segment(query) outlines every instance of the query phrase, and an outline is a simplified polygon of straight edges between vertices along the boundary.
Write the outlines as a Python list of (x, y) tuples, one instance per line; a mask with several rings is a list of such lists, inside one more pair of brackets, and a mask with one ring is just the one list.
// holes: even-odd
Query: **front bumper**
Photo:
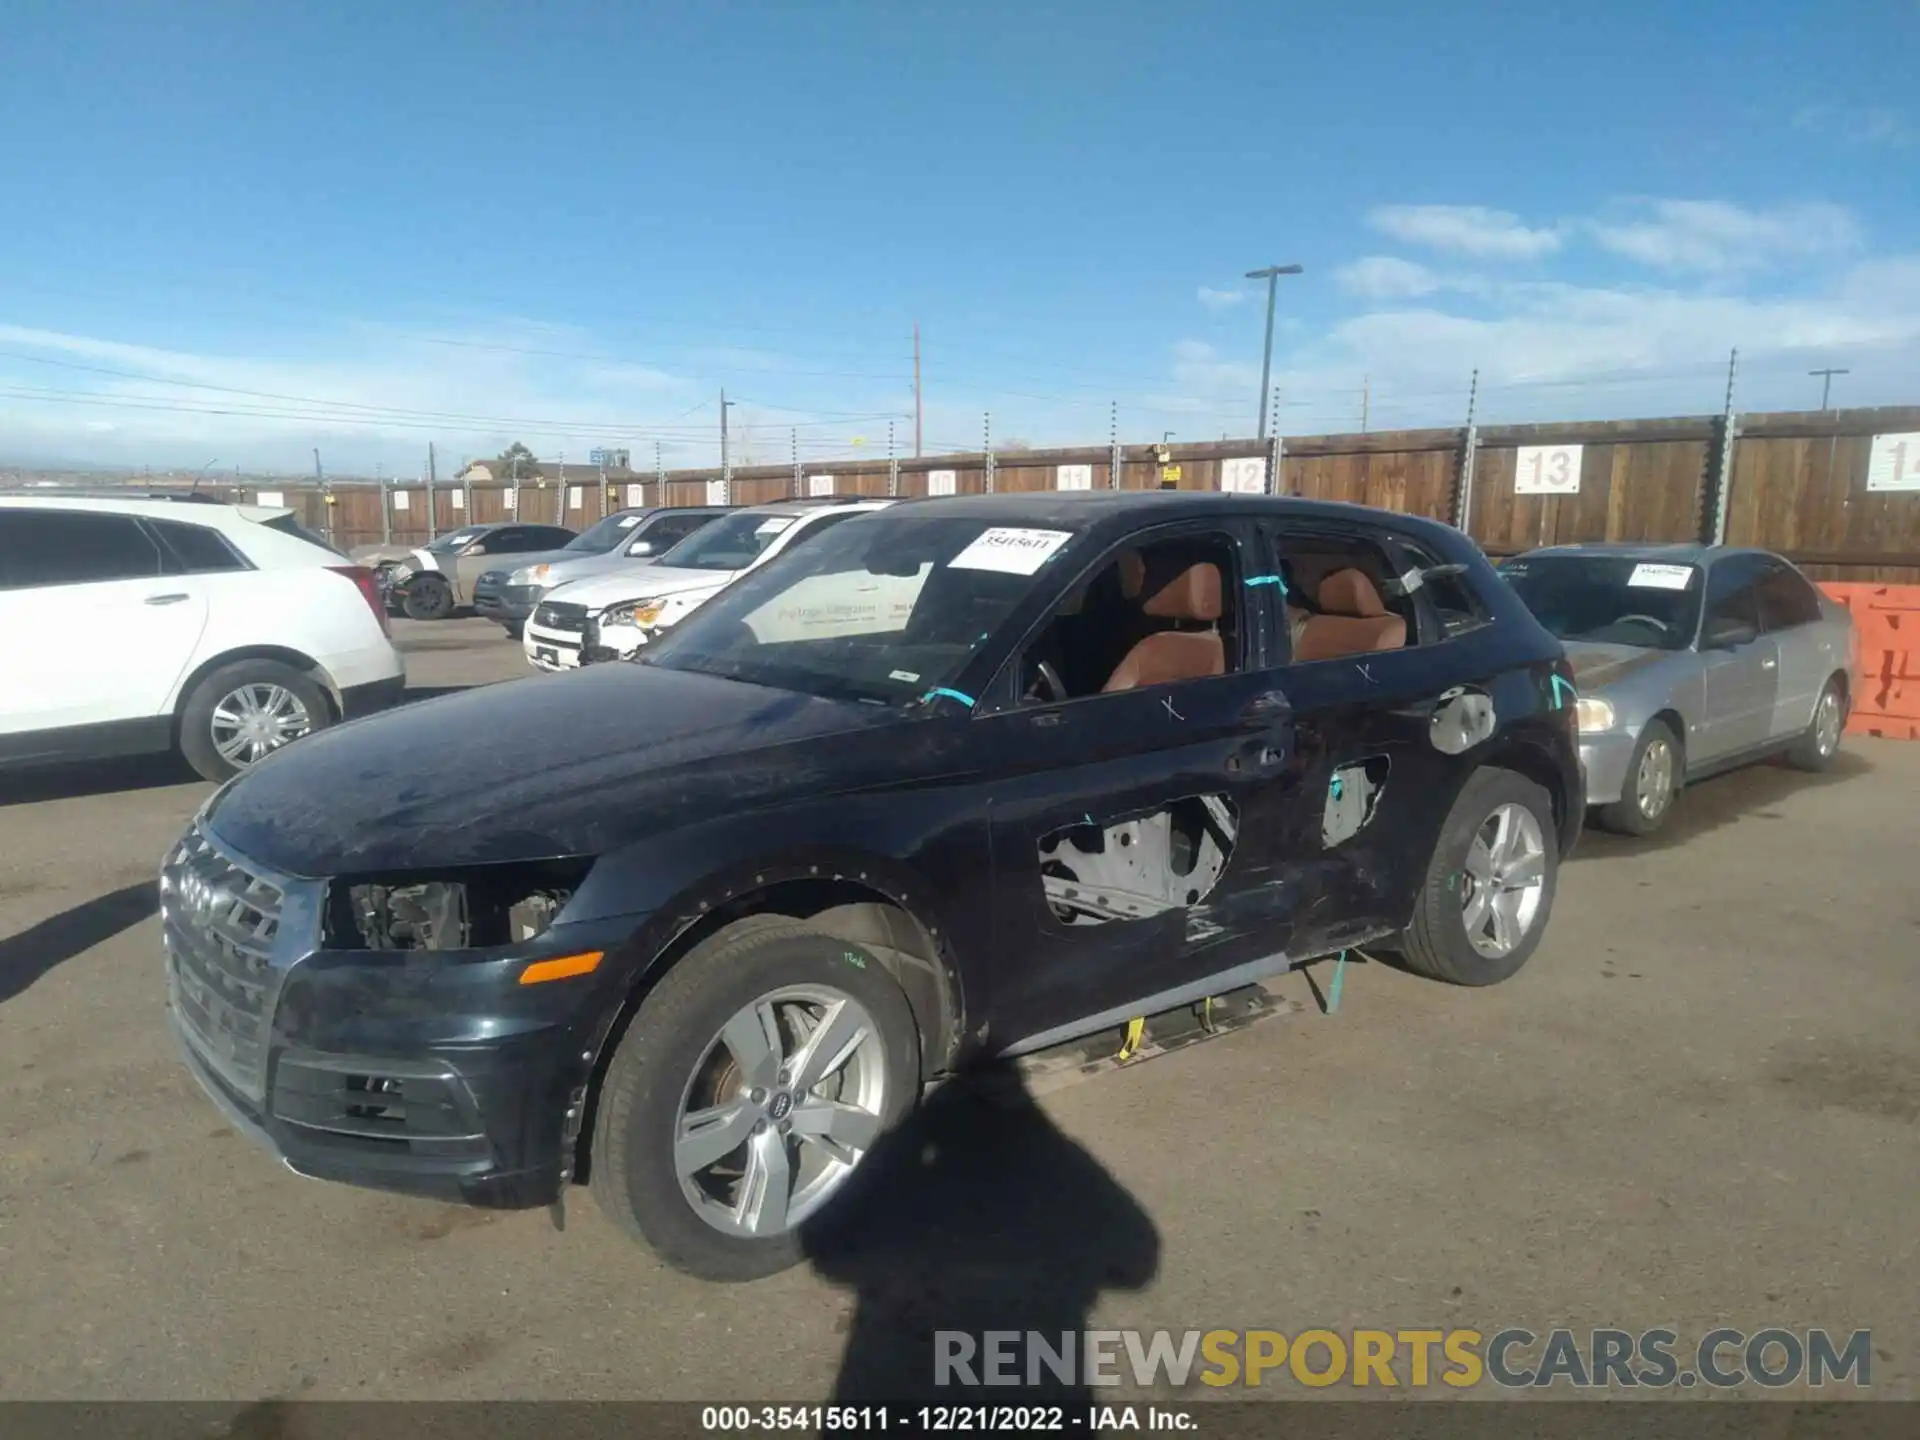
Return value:
[(473, 608), (478, 615), (503, 624), (522, 624), (533, 615), (545, 588), (532, 585), (491, 587), (476, 583), (473, 600)]
[(1580, 761), (1585, 780), (1587, 805), (1595, 806), (1613, 804), (1622, 797), (1637, 737), (1616, 731), (1581, 735), (1579, 745)]
[(475, 952), (397, 953), (313, 949), (295, 933), (319, 914), (319, 903), (296, 882), (277, 909), (280, 931), (270, 951), (239, 955), (195, 906), (205, 892), (189, 873), (197, 863), (216, 881), (216, 905), (230, 902), (230, 892), (257, 897), (240, 863), (210, 861), (169, 859), (161, 890), (169, 1023), (188, 1070), (235, 1127), (302, 1176), (492, 1208), (520, 1208), (550, 1203), (566, 1183), (581, 1125), (592, 1062), (607, 1017), (618, 1012), (620, 982), (609, 965), (585, 976), (528, 987), (517, 983), (527, 960), (582, 949), (615, 950), (629, 925), (560, 925), (522, 946)]

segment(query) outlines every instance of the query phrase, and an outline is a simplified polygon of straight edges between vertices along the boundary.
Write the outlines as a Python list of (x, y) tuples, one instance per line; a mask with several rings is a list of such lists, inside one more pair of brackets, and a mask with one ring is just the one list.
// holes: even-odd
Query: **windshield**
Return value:
[(470, 528), (451, 533), (433, 540), (423, 547), (429, 554), (448, 554), (463, 548), (478, 538), (483, 533)]
[(624, 512), (608, 516), (573, 538), (561, 549), (573, 553), (605, 553), (610, 551), (645, 518), (645, 512)]
[(783, 554), (729, 587), (641, 653), (644, 662), (832, 698), (893, 705), (915, 704), (951, 682), (1041, 579), (1074, 535), (1068, 530), (991, 526), (979, 519), (877, 511), (836, 526), (814, 542)]
[(1525, 556), (1498, 567), (1534, 615), (1553, 634), (1564, 641), (1602, 642), (1669, 650), (1683, 649), (1691, 643), (1698, 617), (1701, 591), (1699, 572), (1693, 565), (1644, 561), (1622, 556)]
[(726, 516), (702, 527), (658, 558), (662, 566), (703, 570), (734, 571), (745, 569), (800, 517), (789, 514), (771, 514), (755, 511), (741, 511)]

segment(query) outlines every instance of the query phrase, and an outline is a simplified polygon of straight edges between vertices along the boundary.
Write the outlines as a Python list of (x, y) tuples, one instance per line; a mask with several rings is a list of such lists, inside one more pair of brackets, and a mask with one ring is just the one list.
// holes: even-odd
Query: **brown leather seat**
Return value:
[[(1225, 672), (1223, 640), (1215, 628), (1202, 631), (1169, 630), (1151, 634), (1134, 645), (1103, 686), (1103, 693), (1219, 675)], [(1222, 614), (1222, 584), (1218, 567), (1208, 562), (1189, 567), (1151, 595), (1141, 607), (1146, 616), (1215, 625)]]
[(1406, 621), (1387, 610), (1374, 583), (1360, 569), (1346, 568), (1328, 575), (1319, 586), (1318, 599), (1321, 613), (1311, 616), (1300, 628), (1294, 644), (1293, 660), (1303, 662), (1401, 648), (1406, 642)]

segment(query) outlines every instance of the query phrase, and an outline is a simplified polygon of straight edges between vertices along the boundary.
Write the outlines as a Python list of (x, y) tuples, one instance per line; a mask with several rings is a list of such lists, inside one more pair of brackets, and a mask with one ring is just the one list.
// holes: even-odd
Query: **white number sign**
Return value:
[(927, 495), (931, 497), (940, 496), (952, 496), (956, 494), (956, 470), (935, 470), (928, 473), (927, 482)]
[(815, 474), (808, 477), (808, 493), (810, 497), (827, 497), (835, 494), (836, 477), (832, 474)]
[(263, 507), (281, 507), (285, 505), (284, 492), (274, 491), (258, 491), (256, 497), (256, 503)]
[(451, 508), (456, 511), (463, 511), (465, 507), (465, 493), (461, 490), (452, 490), (450, 494)]
[(728, 485), (725, 480), (707, 480), (705, 487), (705, 504), (712, 506), (725, 506), (728, 502)]
[(503, 492), (503, 508), (510, 513), (517, 511), (517, 490), (509, 488)]
[(1521, 446), (1517, 451), (1515, 493), (1522, 495), (1570, 495), (1579, 493), (1583, 446), (1574, 444), (1551, 446)]
[(1220, 486), (1221, 490), (1228, 493), (1259, 494), (1265, 492), (1267, 460), (1263, 457), (1228, 458), (1222, 462)]
[(404, 512), (410, 509), (410, 497), (406, 491), (396, 490), (391, 493), (392, 509), (397, 512)]
[(568, 488), (568, 499), (567, 503), (569, 509), (578, 509), (583, 508), (583, 487), (574, 486)]
[(644, 493), (643, 486), (638, 483), (629, 483), (626, 487), (626, 500), (629, 508), (638, 508), (644, 505)]
[(1063, 464), (1056, 467), (1056, 489), (1061, 491), (1076, 490), (1092, 490), (1092, 466), (1088, 464)]
[(1875, 435), (1872, 440), (1866, 485), (1869, 491), (1920, 491), (1920, 431)]

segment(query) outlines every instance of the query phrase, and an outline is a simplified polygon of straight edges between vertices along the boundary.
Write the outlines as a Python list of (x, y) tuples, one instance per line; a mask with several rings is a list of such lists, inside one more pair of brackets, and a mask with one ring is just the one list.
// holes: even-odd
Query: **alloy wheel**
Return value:
[(788, 986), (762, 996), (736, 1012), (713, 1038), (686, 1084), (677, 1112), (672, 1147), (674, 1168), (687, 1201), (704, 1221), (726, 1234), (746, 1238), (776, 1237), (801, 1224), (843, 1186), (879, 1135), (888, 1097), (885, 1050), (879, 1029), (868, 1010), (846, 994), (825, 986)]
[(1527, 937), (1542, 906), (1545, 890), (1546, 846), (1540, 823), (1530, 808), (1510, 802), (1497, 807), (1481, 825), (1469, 847), (1464, 869), (1462, 911), (1466, 933), (1476, 952), (1495, 960), (1509, 954)]
[(243, 685), (227, 693), (212, 710), (210, 729), (215, 750), (226, 762), (241, 768), (251, 766), (291, 741), (307, 734), (313, 727), (313, 719), (300, 697), (281, 685), (265, 682)]
[(1642, 815), (1649, 821), (1659, 818), (1671, 803), (1673, 795), (1674, 755), (1671, 745), (1663, 738), (1655, 738), (1648, 745), (1640, 760), (1635, 779), (1635, 798)]

